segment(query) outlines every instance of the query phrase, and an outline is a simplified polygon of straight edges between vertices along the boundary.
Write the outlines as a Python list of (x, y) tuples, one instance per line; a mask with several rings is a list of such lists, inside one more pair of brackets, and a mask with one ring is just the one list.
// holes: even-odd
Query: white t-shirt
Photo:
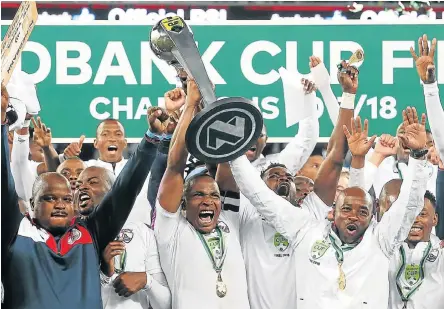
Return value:
[(171, 291), (173, 309), (246, 309), (250, 308), (248, 300), (245, 268), (238, 236), (235, 225), (221, 212), (218, 225), (223, 234), (227, 251), (221, 274), (223, 282), (227, 285), (227, 293), (225, 297), (219, 298), (216, 293), (217, 274), (209, 257), (194, 227), (179, 212), (170, 213), (163, 209), (157, 201), (156, 209), (157, 213), (156, 218), (155, 231), (161, 263)]
[[(294, 308), (297, 301), (296, 296), (296, 266), (293, 249), (286, 238), (276, 231), (259, 213), (249, 202), (244, 196), (243, 196), (240, 213), (240, 228), (241, 244), (247, 271), (247, 277), (250, 305), (252, 309), (279, 309)], [(325, 218), (330, 208), (325, 205), (313, 191), (304, 200), (302, 208), (309, 212), (311, 218), (321, 220)]]
[[(402, 309), (404, 304), (397, 288), (397, 276), (399, 271), (400, 277), (400, 282), (407, 288), (403, 290), (407, 293), (417, 284), (421, 276), (418, 266), (425, 255), (424, 269), (424, 279), (418, 289), (411, 295), (407, 304), (407, 309), (440, 309), (444, 308), (444, 249), (440, 247), (440, 240), (435, 236), (431, 234), (431, 245), (430, 250), (427, 250), (428, 242), (420, 242), (411, 250), (405, 242), (403, 245), (406, 266), (401, 270), (402, 261), (401, 256), (401, 251), (397, 250), (392, 257), (390, 261), (390, 270), (389, 274), (390, 290), (389, 309)], [(411, 266), (416, 264), (416, 267)]]
[[(126, 223), (119, 234), (125, 243), (126, 253), (126, 261), (125, 272), (148, 272), (152, 275), (162, 273), (156, 241), (154, 233), (146, 224), (138, 222), (139, 223)], [(149, 297), (143, 289), (129, 297), (121, 297), (116, 293), (111, 281), (109, 284), (103, 285), (101, 289), (103, 306), (104, 309), (149, 309)], [(114, 279), (117, 277), (117, 273), (112, 278)]]

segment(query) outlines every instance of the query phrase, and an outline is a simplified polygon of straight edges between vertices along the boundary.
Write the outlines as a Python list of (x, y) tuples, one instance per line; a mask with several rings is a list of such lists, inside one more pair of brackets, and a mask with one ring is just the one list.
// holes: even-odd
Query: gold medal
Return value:
[(222, 280), (221, 274), (219, 272), (218, 277), (216, 284), (216, 293), (218, 297), (222, 298), (226, 296), (227, 292), (227, 287), (225, 283)]
[(345, 273), (343, 271), (342, 266), (342, 262), (338, 264), (339, 270), (339, 276), (338, 281), (339, 289), (341, 290), (345, 290), (346, 286), (346, 280)]

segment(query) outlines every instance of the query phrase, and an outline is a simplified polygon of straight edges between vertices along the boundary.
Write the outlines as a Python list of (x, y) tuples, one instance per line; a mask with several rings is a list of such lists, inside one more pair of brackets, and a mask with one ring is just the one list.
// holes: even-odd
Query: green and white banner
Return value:
[[(348, 59), (357, 48), (365, 50), (365, 63), (361, 66), (356, 112), (370, 121), (371, 134), (394, 133), (401, 120), (401, 110), (408, 106), (416, 106), (421, 112), (425, 110), (422, 89), (408, 48), (416, 45), (417, 38), (425, 33), (431, 38), (436, 37), (438, 41), (436, 59), (439, 86), (442, 91), (444, 82), (444, 24), (374, 24), (350, 22), (342, 24), (324, 22), (319, 24), (284, 24), (235, 22), (221, 25), (199, 25), (191, 26), (208, 73), (216, 87), (217, 97), (242, 96), (255, 101), (261, 109), (272, 141), (285, 142), (295, 135), (298, 125), (287, 126), (285, 119), (285, 105), (281, 80), (278, 71), (281, 67), (304, 74), (309, 74), (309, 55), (321, 56), (332, 76), (333, 90), (337, 97), (341, 96), (341, 89), (336, 80), (336, 66), (340, 59)], [(37, 84), (38, 97), (42, 106), (41, 116), (45, 123), (51, 127), (55, 141), (61, 142), (76, 139), (83, 134), (93, 139), (98, 121), (111, 117), (118, 119), (123, 123), (128, 138), (132, 141), (141, 137), (147, 128), (146, 111), (148, 107), (161, 103), (165, 92), (176, 86), (175, 71), (153, 55), (150, 49), (148, 40), (151, 26), (96, 22), (91, 24), (37, 25), (26, 46), (21, 58), (21, 68), (33, 76)], [(333, 127), (323, 103), (319, 98), (318, 103), (322, 140), (328, 139)], [(2, 36), (6, 33), (7, 25), (2, 24)]]

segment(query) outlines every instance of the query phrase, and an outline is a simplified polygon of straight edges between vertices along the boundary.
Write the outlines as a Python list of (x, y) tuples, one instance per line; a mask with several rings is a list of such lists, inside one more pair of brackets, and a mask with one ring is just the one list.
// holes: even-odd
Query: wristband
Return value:
[(173, 135), (171, 134), (165, 134), (163, 135), (162, 136), (162, 140), (169, 141), (171, 141)]
[(24, 120), (22, 128), (29, 128), (31, 121), (32, 120)]
[(153, 279), (150, 273), (147, 270), (146, 274), (146, 278), (148, 280), (146, 280), (147, 282), (144, 288), (143, 289), (143, 290), (147, 291), (145, 290), (150, 290), (152, 285), (152, 281)]
[(147, 130), (146, 133), (145, 133), (148, 138), (160, 141), (161, 139), (162, 141), (162, 136), (152, 132), (153, 131)]
[(346, 109), (354, 109), (355, 99), (356, 95), (354, 94), (346, 93), (344, 92), (342, 96), (340, 107)]
[(439, 90), (437, 82), (435, 82), (431, 84), (423, 84), (424, 95), (427, 96), (431, 96), (435, 95), (439, 93)]

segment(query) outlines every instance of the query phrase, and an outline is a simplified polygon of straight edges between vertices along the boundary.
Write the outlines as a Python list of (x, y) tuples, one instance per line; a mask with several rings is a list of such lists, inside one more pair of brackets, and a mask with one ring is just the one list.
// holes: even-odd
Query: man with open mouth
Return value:
[(34, 184), (31, 205), (34, 211), (34, 217), (24, 216), (20, 213), (18, 206), (18, 197), (14, 188), (14, 181), (11, 174), (5, 122), (7, 105), (2, 100), (1, 119), (2, 119), (1, 160), (2, 185), (1, 208), (3, 220), (1, 225), (2, 243), (2, 265), (8, 265), (3, 268), (2, 279), (5, 290), (4, 308), (15, 308), (40, 309), (44, 308), (103, 309), (100, 291), (99, 257), (105, 248), (118, 234), (126, 220), (143, 185), (156, 155), (157, 145), (147, 136), (142, 140), (108, 194), (87, 218), (76, 217), (73, 202), (73, 195), (68, 180), (58, 173), (46, 173), (39, 176)]
[[(287, 238), (256, 208), (253, 200), (240, 196), (239, 191), (228, 164), (220, 164), (216, 178), (224, 196), (224, 209), (229, 210), (239, 220), (241, 244), (246, 265), (250, 304), (253, 309), (281, 309), (294, 307), (297, 302), (296, 291), (296, 277), (287, 275), (295, 273), (296, 269), (293, 249)], [(329, 147), (329, 155), (319, 170), (319, 176), (315, 181), (303, 176), (295, 176), (291, 169), (281, 162), (268, 165), (260, 175), (261, 185), (265, 183), (267, 188), (277, 197), (284, 199), (296, 208), (302, 208), (312, 219), (323, 220), (329, 211), (334, 199), (336, 188), (333, 184), (338, 179), (342, 169), (337, 167), (343, 162), (345, 155), (345, 147), (342, 126), (344, 119), (339, 119), (336, 130), (331, 137)], [(311, 57), (312, 68), (314, 69), (321, 64), (319, 58)], [(293, 158), (297, 163), (297, 168), (301, 168), (307, 159), (307, 155), (304, 159)], [(343, 86), (344, 92), (355, 92), (357, 85), (353, 87)], [(259, 174), (249, 170), (246, 175), (252, 178)], [(345, 116), (351, 117), (352, 109)], [(312, 151), (306, 153), (308, 156)]]
[[(391, 253), (400, 246), (399, 237), (403, 234), (407, 238), (408, 231), (413, 223), (412, 216), (420, 205), (414, 202), (423, 198), (426, 188), (425, 162), (424, 157), (410, 158), (409, 168), (411, 177), (403, 183), (401, 197), (393, 206), (393, 212), (378, 224), (372, 221), (372, 200), (368, 193), (357, 187), (347, 188), (338, 197), (333, 225), (327, 220), (317, 220), (310, 214), (279, 196), (255, 175), (253, 167), (244, 155), (230, 163), (233, 174), (240, 191), (273, 228), (288, 240), (289, 248), (294, 250), (292, 258), (296, 271), (283, 274), (283, 278), (287, 278), (290, 274), (295, 274), (295, 290), (297, 297), (293, 305), (299, 309), (352, 308), (386, 309), (388, 302), (388, 266)], [(350, 121), (354, 115), (354, 99), (357, 87), (357, 74), (349, 74), (354, 70), (345, 64), (338, 75), (338, 80), (343, 81), (344, 93), (339, 113), (339, 117), (330, 140), (336, 141), (327, 147), (331, 150), (327, 155), (316, 180), (314, 192), (319, 195), (325, 204), (331, 205), (335, 196), (336, 186), (341, 172), (345, 154), (345, 148), (339, 146), (345, 144), (345, 130), (349, 135)], [(425, 116), (420, 124), (411, 109), (403, 113), (406, 133), (410, 138), (404, 140), (407, 146), (412, 149), (411, 155), (422, 155), (426, 142), (425, 125)], [(326, 181), (327, 177), (332, 192), (317, 191), (316, 185), (319, 180)], [(342, 153), (336, 152), (339, 147)], [(370, 284), (372, 289), (367, 289)]]
[[(96, 130), (96, 137), (94, 141), (94, 148), (99, 152), (99, 158), (85, 161), (86, 167), (95, 166), (102, 167), (108, 169), (117, 176), (121, 173), (128, 161), (128, 159), (123, 158), (123, 153), (127, 146), (127, 142), (125, 136), (125, 130), (123, 126), (118, 120), (112, 119), (108, 119), (101, 121)], [(147, 204), (147, 198), (149, 178), (147, 178), (142, 190), (138, 196), (128, 220), (139, 221), (149, 224), (151, 223), (151, 218), (149, 208)], [(77, 157), (80, 155), (84, 137), (83, 135), (78, 142), (74, 142), (68, 145), (63, 154), (60, 154), (58, 158), (60, 162), (55, 162), (56, 166), (71, 157)]]
[[(136, 308), (148, 308), (151, 303), (152, 309), (169, 309), (171, 305), (171, 294), (161, 267), (154, 233), (146, 224), (139, 222), (126, 222), (120, 232), (121, 237), (119, 241), (111, 241), (102, 253), (101, 274), (103, 308), (108, 309), (127, 307)], [(86, 217), (92, 214), (110, 190), (115, 182), (115, 175), (110, 171), (101, 167), (92, 166), (85, 169), (78, 178), (78, 186), (74, 199), (82, 216)], [(114, 268), (117, 263), (118, 269)]]
[[(424, 207), (415, 220), (410, 230), (407, 238), (400, 248), (395, 251), (390, 261), (390, 271), (389, 275), (390, 287), (390, 309), (416, 308), (439, 309), (444, 305), (444, 292), (442, 288), (444, 281), (444, 250), (440, 245), (440, 239), (436, 236), (432, 234), (432, 230), (438, 223), (438, 217), (436, 211), (437, 202), (434, 195), (430, 191), (426, 191), (423, 201), (419, 200), (418, 202), (423, 203)], [(403, 180), (392, 180), (385, 185), (381, 193), (379, 200), (379, 209), (378, 216), (381, 220), (385, 214), (390, 213), (390, 209), (393, 204), (399, 197)]]
[[(217, 182), (203, 169), (199, 169), (189, 175), (184, 183), (184, 172), (188, 156), (185, 141), (185, 134), (202, 97), (196, 84), (193, 80), (188, 80), (186, 101), (169, 151), (167, 167), (159, 188), (156, 209), (156, 222), (154, 228), (158, 246), (161, 264), (171, 290), (173, 309), (206, 308), (235, 309), (249, 309), (245, 269), (236, 225), (221, 209), (221, 198)], [(181, 209), (185, 209), (185, 217), (181, 213)]]

